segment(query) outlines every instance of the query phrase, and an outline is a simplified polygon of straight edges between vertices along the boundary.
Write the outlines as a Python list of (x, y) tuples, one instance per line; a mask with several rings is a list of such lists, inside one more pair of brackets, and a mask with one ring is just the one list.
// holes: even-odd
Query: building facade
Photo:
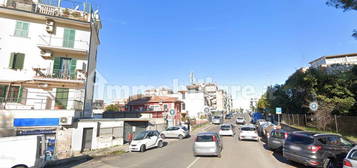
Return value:
[[(94, 89), (97, 54), (97, 48), (99, 44), (99, 32), (101, 25), (98, 13), (91, 10), (90, 5), (86, 3), (81, 6), (70, 8), (68, 6), (64, 7), (60, 0), (45, 1), (35, 0), (0, 0), (0, 119), (6, 123), (0, 129), (0, 136), (40, 134), (45, 134), (52, 154), (62, 150), (54, 148), (59, 142), (58, 131), (71, 127), (73, 118), (92, 118), (92, 102)], [(56, 2), (54, 4), (43, 2)]]

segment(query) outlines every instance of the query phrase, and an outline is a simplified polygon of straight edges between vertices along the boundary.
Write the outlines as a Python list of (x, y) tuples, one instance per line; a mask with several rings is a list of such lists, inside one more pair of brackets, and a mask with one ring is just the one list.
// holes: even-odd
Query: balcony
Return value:
[(37, 46), (42, 50), (44, 51), (48, 51), (60, 53), (70, 54), (79, 56), (84, 57), (86, 57), (88, 53), (89, 46), (89, 42), (87, 41), (79, 40), (75, 40), (73, 44), (73, 48), (65, 47), (63, 45), (63, 38), (56, 37), (48, 35), (39, 35), (39, 42)]
[[(0, 0), (0, 7), (10, 8), (20, 10), (46, 15), (66, 18), (79, 21), (90, 22), (90, 12), (91, 6), (89, 3), (85, 3), (77, 2), (74, 0), (70, 5), (65, 4), (59, 0), (45, 0), (47, 1), (39, 0)], [(95, 19), (99, 20), (99, 16), (97, 16), (93, 19)], [(73, 9), (69, 8), (69, 6), (72, 5)]]
[(41, 79), (49, 79), (68, 80), (73, 80), (84, 81), (85, 79), (85, 75), (83, 71), (78, 70), (75, 72), (74, 73), (60, 69), (51, 69), (53, 70), (46, 68), (33, 68), (34, 72), (35, 70), (35, 74), (34, 78)]
[(65, 101), (65, 102), (54, 99), (47, 97), (46, 99), (32, 98), (8, 98), (6, 99), (2, 97), (0, 97), (0, 110), (78, 110), (83, 110), (83, 101), (79, 100), (71, 100), (69, 99)]

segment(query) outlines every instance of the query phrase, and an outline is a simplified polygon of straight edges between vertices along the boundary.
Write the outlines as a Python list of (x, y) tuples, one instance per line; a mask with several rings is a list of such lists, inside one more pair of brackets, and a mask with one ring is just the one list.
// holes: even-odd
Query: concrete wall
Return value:
[(93, 128), (92, 145), (91, 149), (97, 149), (109, 147), (117, 145), (122, 145), (124, 142), (123, 138), (119, 138), (113, 139), (113, 137), (103, 137), (97, 136), (98, 128), (98, 123), (100, 123), (100, 127), (103, 128), (119, 127), (123, 127), (125, 122), (121, 121), (79, 121), (78, 124), (77, 128), (74, 129), (72, 135), (72, 152), (80, 152), (82, 147), (83, 131), (84, 128)]

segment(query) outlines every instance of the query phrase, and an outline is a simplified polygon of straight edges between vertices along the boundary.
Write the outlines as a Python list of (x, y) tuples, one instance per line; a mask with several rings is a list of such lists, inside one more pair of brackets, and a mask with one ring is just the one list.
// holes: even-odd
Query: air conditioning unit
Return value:
[(53, 55), (54, 54), (50, 51), (46, 50), (45, 51), (41, 51), (41, 57), (45, 58), (43, 59), (48, 59), (52, 57)]
[(55, 31), (55, 24), (54, 20), (50, 19), (47, 19), (46, 24), (46, 31), (49, 33), (54, 33)]
[(72, 125), (72, 123), (73, 117), (60, 117), (59, 125)]

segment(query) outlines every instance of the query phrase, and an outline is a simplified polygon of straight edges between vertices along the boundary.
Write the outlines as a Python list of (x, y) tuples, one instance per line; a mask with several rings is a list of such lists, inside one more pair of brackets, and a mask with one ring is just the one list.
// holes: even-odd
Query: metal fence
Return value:
[(346, 135), (348, 135), (357, 136), (357, 116), (349, 116), (333, 115), (326, 117), (318, 117), (314, 115), (304, 114), (282, 114), (282, 122), (285, 122), (286, 124), (314, 128), (324, 131), (329, 131), (339, 133)]

